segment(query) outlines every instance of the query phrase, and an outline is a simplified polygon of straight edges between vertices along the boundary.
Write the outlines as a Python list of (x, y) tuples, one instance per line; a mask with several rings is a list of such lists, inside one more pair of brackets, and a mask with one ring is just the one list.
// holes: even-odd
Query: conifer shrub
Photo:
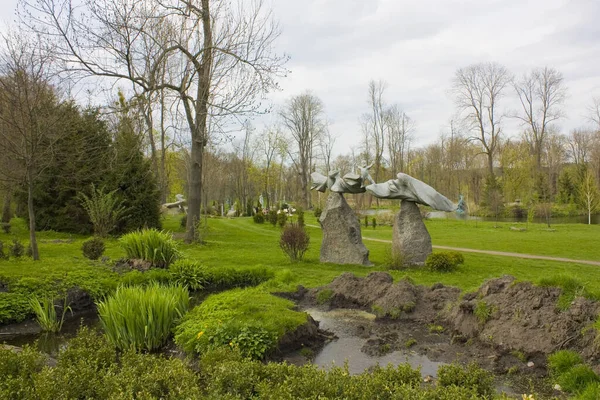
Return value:
[(276, 226), (278, 221), (278, 215), (276, 210), (270, 210), (267, 216), (267, 220), (274, 226)]
[(145, 229), (140, 231), (132, 232), (122, 236), (119, 240), (121, 246), (125, 251), (129, 260), (137, 259), (144, 260), (150, 263), (152, 267), (162, 268), (166, 268), (172, 263), (178, 259), (180, 255), (177, 245), (170, 234), (154, 229)]
[(304, 227), (305, 225), (304, 211), (303, 209), (299, 207), (297, 210), (297, 222), (300, 227)]
[(101, 238), (97, 237), (93, 237), (83, 242), (82, 247), (82, 252), (85, 257), (91, 260), (96, 260), (101, 257), (105, 250), (105, 243)]
[(13, 239), (9, 251), (10, 256), (16, 258), (21, 258), (25, 253), (25, 248), (23, 244), (17, 239)]
[(253, 219), (255, 223), (262, 224), (265, 222), (265, 217), (261, 209), (258, 212), (253, 215)]
[(278, 224), (280, 228), (284, 228), (286, 226), (287, 222), (287, 213), (282, 209), (281, 211), (280, 209), (277, 215), (277, 224)]
[(116, 347), (122, 350), (130, 349), (150, 351), (162, 347), (168, 339), (175, 324), (187, 311), (189, 307), (189, 297), (187, 289), (181, 286), (164, 286), (154, 283), (144, 287), (119, 287), (116, 292), (105, 300), (97, 303), (99, 317), (101, 325), (110, 342)]
[(280, 238), (280, 247), (289, 257), (292, 262), (298, 261), (302, 259), (309, 246), (310, 240), (309, 236), (305, 229), (297, 224), (289, 224), (282, 232)]

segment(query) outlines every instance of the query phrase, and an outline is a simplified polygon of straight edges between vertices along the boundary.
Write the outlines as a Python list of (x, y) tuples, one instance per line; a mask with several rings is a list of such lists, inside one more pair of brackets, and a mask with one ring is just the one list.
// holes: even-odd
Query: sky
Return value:
[[(291, 56), (287, 68), (292, 72), (279, 82), (283, 90), (268, 98), (276, 109), (292, 96), (310, 91), (324, 102), (330, 131), (337, 137), (335, 153), (347, 153), (353, 147), (358, 148), (361, 134), (359, 119), (362, 113), (368, 112), (367, 87), (370, 80), (382, 80), (388, 84), (384, 97), (388, 104), (397, 104), (416, 122), (415, 145), (425, 145), (436, 141), (440, 133), (448, 130), (449, 122), (456, 112), (449, 90), (456, 70), (474, 63), (491, 61), (501, 63), (518, 77), (533, 68), (547, 66), (555, 68), (563, 74), (568, 88), (568, 97), (564, 105), (565, 117), (559, 123), (560, 131), (566, 133), (575, 128), (586, 125), (587, 108), (594, 97), (600, 95), (600, 0), (293, 0), (269, 0), (282, 31), (277, 43), (277, 50)], [(0, 21), (13, 20), (17, 0), (1, 0)], [(507, 111), (517, 110), (518, 102), (510, 89), (502, 107)], [(522, 128), (514, 121), (509, 121), (505, 130), (507, 135), (518, 136)], [(262, 124), (276, 122), (276, 114), (257, 119), (255, 124), (260, 131)]]

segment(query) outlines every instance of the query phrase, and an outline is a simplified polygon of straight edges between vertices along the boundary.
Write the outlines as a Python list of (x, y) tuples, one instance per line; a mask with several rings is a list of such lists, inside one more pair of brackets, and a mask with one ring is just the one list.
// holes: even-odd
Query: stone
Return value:
[(355, 214), (346, 201), (341, 193), (330, 192), (324, 209), (319, 220), (323, 232), (323, 236), (320, 254), (320, 261), (339, 264), (358, 264), (368, 266), (372, 265), (368, 259), (369, 251), (364, 245), (362, 241), (361, 230), (360, 224)]
[(406, 200), (402, 200), (400, 210), (396, 217), (393, 228), (392, 251), (394, 258), (399, 257), (402, 261), (403, 265), (412, 266), (423, 266), (427, 258), (432, 252), (432, 245), (431, 238), (424, 224), (420, 211), (415, 202)]

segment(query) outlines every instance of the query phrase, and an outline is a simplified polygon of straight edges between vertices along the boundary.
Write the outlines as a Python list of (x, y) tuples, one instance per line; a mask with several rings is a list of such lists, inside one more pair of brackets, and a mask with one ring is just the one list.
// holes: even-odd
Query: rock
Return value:
[(535, 366), (534, 362), (530, 361), (527, 363), (527, 367), (531, 368)]
[(393, 228), (392, 251), (394, 258), (399, 257), (402, 261), (403, 265), (424, 265), (427, 258), (432, 251), (432, 245), (431, 238), (423, 222), (421, 214), (415, 202), (402, 199), (400, 212), (397, 214)]
[(553, 387), (554, 390), (558, 391), (562, 391), (562, 389), (560, 385), (559, 384), (555, 384)]
[(320, 261), (341, 264), (357, 264), (369, 266), (372, 265), (368, 259), (369, 251), (364, 245), (362, 241), (360, 224), (354, 212), (347, 203), (342, 194), (331, 192), (328, 198), (324, 209), (319, 220), (323, 233), (323, 237), (320, 254)]

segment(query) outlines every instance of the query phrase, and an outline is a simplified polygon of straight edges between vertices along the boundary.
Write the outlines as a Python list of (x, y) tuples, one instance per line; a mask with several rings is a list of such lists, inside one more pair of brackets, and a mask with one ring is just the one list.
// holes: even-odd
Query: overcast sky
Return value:
[[(559, 123), (564, 132), (586, 124), (586, 109), (593, 96), (600, 96), (600, 0), (270, 0), (282, 30), (277, 46), (292, 57), (287, 67), (293, 72), (281, 82), (282, 91), (272, 96), (273, 104), (278, 105), (291, 96), (309, 90), (323, 100), (332, 133), (338, 136), (337, 153), (344, 153), (359, 143), (360, 130), (359, 117), (367, 108), (367, 86), (370, 79), (387, 81), (388, 87), (384, 98), (389, 104), (398, 103), (417, 123), (416, 142), (420, 145), (433, 142), (448, 123), (454, 112), (453, 100), (448, 93), (453, 75), (458, 68), (483, 61), (495, 61), (505, 65), (512, 73), (519, 75), (534, 67), (551, 66), (563, 73), (570, 94), (565, 105), (566, 118)], [(1, 0), (0, 20), (11, 21), (17, 0)], [(507, 127), (507, 134), (517, 135), (519, 127), (513, 123)], [(505, 107), (516, 109), (515, 99), (506, 99)], [(262, 120), (275, 119), (273, 115)]]

